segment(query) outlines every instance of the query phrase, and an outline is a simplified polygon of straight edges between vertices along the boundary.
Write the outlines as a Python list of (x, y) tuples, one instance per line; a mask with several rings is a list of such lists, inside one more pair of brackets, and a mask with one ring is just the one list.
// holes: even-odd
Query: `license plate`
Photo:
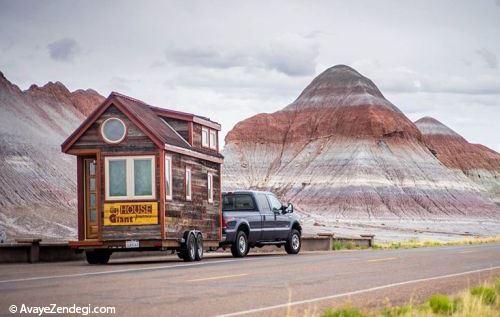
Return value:
[(125, 244), (126, 248), (139, 248), (139, 241), (137, 240), (129, 240), (128, 242), (127, 240)]

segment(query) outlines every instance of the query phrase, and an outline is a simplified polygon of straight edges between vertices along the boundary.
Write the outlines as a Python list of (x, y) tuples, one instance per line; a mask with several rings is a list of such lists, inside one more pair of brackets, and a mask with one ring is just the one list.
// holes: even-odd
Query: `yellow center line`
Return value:
[(367, 260), (367, 262), (376, 262), (387, 261), (399, 259), (395, 257), (390, 257), (388, 258), (383, 258), (375, 259)]
[(242, 274), (228, 275), (211, 277), (203, 278), (189, 280), (186, 282), (197, 282), (213, 280), (221, 279), (230, 278), (240, 277), (249, 275), (248, 273), (244, 273)]

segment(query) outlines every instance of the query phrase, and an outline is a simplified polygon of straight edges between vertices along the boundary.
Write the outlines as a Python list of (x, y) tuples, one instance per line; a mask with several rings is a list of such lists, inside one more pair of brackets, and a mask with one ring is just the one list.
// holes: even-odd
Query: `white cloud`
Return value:
[(318, 45), (312, 39), (295, 36), (284, 36), (265, 44), (259, 43), (250, 47), (230, 48), (232, 47), (208, 47), (204, 46), (184, 47), (178, 48), (171, 46), (165, 51), (167, 62), (182, 66), (211, 68), (216, 69), (226, 69), (240, 67), (248, 69), (264, 69), (270, 71), (276, 71), (284, 74), (288, 76), (305, 76), (315, 74), (316, 59), (319, 53)]

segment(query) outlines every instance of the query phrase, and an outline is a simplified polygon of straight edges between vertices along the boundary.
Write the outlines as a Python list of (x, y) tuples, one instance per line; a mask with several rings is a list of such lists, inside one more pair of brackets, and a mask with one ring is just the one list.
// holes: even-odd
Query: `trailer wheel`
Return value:
[(237, 233), (235, 242), (231, 245), (231, 252), (234, 257), (244, 257), (248, 254), (249, 250), (248, 239), (246, 233), (243, 231), (238, 231)]
[(86, 251), (85, 250), (87, 262), (94, 265), (97, 264), (107, 264), (110, 258), (112, 252)]
[(196, 236), (196, 249), (195, 260), (198, 261), (202, 260), (204, 252), (203, 247), (203, 237), (201, 232), (199, 232)]
[(194, 234), (190, 233), (189, 233), (187, 237), (185, 246), (184, 250), (181, 251), (183, 258), (184, 261), (189, 262), (195, 261), (196, 257), (196, 239)]
[(286, 243), (285, 245), (285, 249), (288, 254), (298, 254), (300, 250), (301, 246), (301, 240), (300, 233), (297, 229), (292, 229), (289, 238)]

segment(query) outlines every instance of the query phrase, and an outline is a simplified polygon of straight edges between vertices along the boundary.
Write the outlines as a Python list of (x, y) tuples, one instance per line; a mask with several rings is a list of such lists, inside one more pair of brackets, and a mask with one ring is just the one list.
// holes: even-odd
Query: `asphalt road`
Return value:
[(18, 312), (22, 304), (29, 306), (47, 306), (54, 303), (60, 306), (115, 306), (117, 316), (241, 316), (284, 316), (287, 312), (291, 316), (313, 315), (328, 307), (345, 305), (380, 306), (388, 299), (394, 304), (409, 300), (420, 301), (437, 292), (454, 293), (472, 284), (476, 284), (500, 275), (500, 244), (456, 247), (424, 248), (401, 250), (376, 250), (325, 252), (304, 252), (297, 256), (281, 254), (263, 255), (252, 255), (244, 259), (235, 259), (225, 256), (206, 257), (202, 262), (184, 263), (173, 257), (161, 257), (111, 260), (107, 266), (91, 266), (81, 262), (0, 265), (0, 316), (17, 316), (9, 312), (10, 305), (16, 305)]

